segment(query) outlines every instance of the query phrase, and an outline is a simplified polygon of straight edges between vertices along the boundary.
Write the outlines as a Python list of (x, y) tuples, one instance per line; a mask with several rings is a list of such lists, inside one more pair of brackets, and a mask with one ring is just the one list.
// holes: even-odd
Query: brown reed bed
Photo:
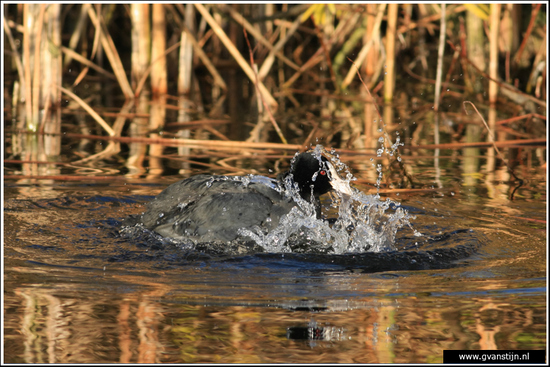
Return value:
[[(439, 158), (439, 149), (487, 148), (488, 159), (497, 148), (546, 147), (546, 68), (546, 8), (539, 4), (443, 4), (308, 4), (152, 4), (5, 4), (4, 9), (5, 58), (5, 94), (4, 127), (14, 136), (7, 141), (6, 162), (36, 162), (26, 150), (39, 145), (13, 145), (27, 134), (47, 134), (57, 140), (45, 145), (45, 157), (59, 157), (62, 138), (110, 142), (98, 150), (78, 153), (85, 156), (75, 162), (90, 163), (111, 158), (121, 152), (120, 144), (128, 144), (128, 162), (152, 162), (174, 156), (164, 150), (175, 146), (183, 164), (198, 164), (187, 157), (207, 154), (218, 160), (217, 153), (263, 156), (296, 152), (318, 142), (348, 157), (355, 155), (373, 157), (389, 168), (396, 157), (376, 155), (383, 136), (386, 151), (400, 136), (403, 146), (399, 148), (403, 161), (423, 150), (434, 150)], [(463, 111), (462, 102), (472, 101), (486, 125)], [(448, 128), (443, 122), (453, 120), (456, 127)]]

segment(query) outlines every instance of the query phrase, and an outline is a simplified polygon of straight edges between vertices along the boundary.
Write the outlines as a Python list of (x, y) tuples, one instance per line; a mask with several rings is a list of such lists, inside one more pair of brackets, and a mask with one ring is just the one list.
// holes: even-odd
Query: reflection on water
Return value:
[[(83, 284), (67, 284), (61, 288), (36, 284), (15, 288), (13, 296), (6, 298), (5, 342), (6, 362), (45, 363), (104, 363), (115, 362), (166, 363), (189, 362), (259, 363), (302, 362), (393, 363), (442, 362), (442, 351), (450, 349), (543, 349), (545, 344), (545, 296), (540, 288), (541, 280), (524, 281), (517, 290), (500, 289), (503, 281), (470, 281), (457, 292), (459, 280), (449, 280), (440, 287), (434, 284), (423, 284), (419, 276), (402, 277), (388, 274), (375, 280), (384, 284), (391, 293), (366, 296), (370, 290), (360, 288), (369, 283), (357, 277), (350, 277), (356, 289), (354, 299), (333, 299), (329, 301), (218, 299), (213, 294), (202, 299), (189, 297), (200, 284), (187, 284), (183, 280), (177, 285), (147, 282), (145, 277), (121, 277), (97, 271), (90, 274), (95, 286), (91, 287)], [(305, 290), (313, 286), (303, 283), (287, 291)], [(249, 285), (259, 291), (270, 292), (260, 286)], [(238, 292), (244, 292), (244, 284), (237, 284)], [(297, 335), (304, 329), (311, 335), (305, 336)], [(58, 277), (70, 276), (70, 272), (61, 272)], [(217, 280), (228, 288), (228, 281)], [(444, 288), (444, 292), (435, 292), (435, 288)], [(421, 292), (412, 288), (423, 286)], [(276, 283), (275, 288), (284, 286)]]
[[(372, 264), (348, 266), (281, 254), (213, 260), (207, 258), (191, 261), (182, 257), (177, 248), (165, 248), (138, 242), (129, 242), (114, 235), (117, 220), (142, 210), (142, 205), (165, 185), (86, 184), (64, 184), (43, 189), (37, 186), (5, 188), (4, 305), (5, 361), (27, 363), (197, 362), (242, 363), (313, 363), (317, 362), (404, 363), (442, 362), (442, 351), (448, 349), (544, 349), (546, 338), (545, 224), (521, 218), (544, 218), (545, 206), (528, 200), (501, 207), (495, 201), (480, 198), (464, 200), (433, 195), (402, 198), (403, 206), (416, 211), (417, 219), (413, 224), (432, 234), (449, 232), (458, 228), (470, 228), (476, 237), (482, 234), (486, 237), (478, 251), (450, 266), (428, 270), (367, 270)], [(453, 241), (444, 240), (431, 244), (426, 250), (455, 246)]]
[[(478, 164), (440, 156), (436, 175), (444, 189), (391, 196), (415, 217), (411, 225), (431, 240), (422, 242), (410, 232), (396, 232), (397, 253), (383, 256), (329, 257), (280, 254), (218, 258), (185, 255), (180, 248), (116, 237), (115, 227), (120, 219), (143, 211), (143, 205), (175, 179), (140, 178), (143, 166), (119, 167), (117, 162), (92, 166), (82, 163), (51, 163), (41, 139), (18, 140), (14, 134), (12, 146), (28, 144), (24, 163), (7, 163), (5, 173), (16, 176), (7, 181), (4, 193), (4, 361), (10, 363), (216, 362), (311, 363), (319, 362), (402, 363), (442, 362), (443, 349), (544, 349), (546, 341), (546, 177), (526, 166), (526, 184), (516, 192), (516, 201), (508, 199), (512, 189), (505, 169), (497, 168), (493, 178), (482, 182)], [(209, 152), (209, 162), (221, 162), (215, 173), (243, 175), (250, 173), (266, 174), (266, 167), (278, 167), (267, 154), (237, 159), (229, 153)], [(414, 152), (403, 159), (423, 188), (434, 183), (433, 157)], [(349, 164), (361, 181), (376, 172), (365, 155), (349, 155), (340, 159)], [(452, 256), (443, 261), (429, 262), (447, 249)], [(287, 163), (290, 157), (279, 155), (275, 157)]]

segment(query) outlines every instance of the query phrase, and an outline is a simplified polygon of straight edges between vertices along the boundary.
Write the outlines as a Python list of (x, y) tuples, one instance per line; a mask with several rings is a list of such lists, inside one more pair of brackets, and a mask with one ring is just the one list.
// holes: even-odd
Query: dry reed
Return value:
[[(8, 14), (22, 10), (21, 25), (5, 16), (3, 29), (10, 46), (8, 57), (12, 58), (20, 96), (14, 96), (12, 109), (7, 109), (23, 119), (28, 132), (58, 132), (52, 113), (59, 113), (61, 91), (98, 123), (89, 129), (102, 130), (112, 144), (87, 158), (100, 159), (118, 152), (120, 142), (184, 147), (201, 150), (267, 149), (300, 150), (320, 136), (329, 144), (334, 136), (342, 136), (336, 147), (348, 147), (358, 152), (367, 152), (378, 138), (375, 103), (392, 101), (393, 106), (385, 105), (383, 122), (390, 125), (384, 135), (391, 146), (390, 131), (413, 131), (405, 147), (411, 151), (422, 149), (457, 149), (467, 147), (490, 147), (494, 145), (477, 142), (481, 137), (472, 121), (446, 110), (444, 100), (455, 98), (463, 100), (475, 97), (493, 107), (502, 104), (504, 97), (515, 102), (498, 121), (495, 109), (489, 111), (487, 120), (491, 134), (498, 133), (494, 147), (507, 147), (535, 144), (539, 147), (545, 139), (532, 139), (537, 134), (521, 128), (547, 119), (540, 110), (546, 107), (546, 75), (540, 66), (545, 64), (545, 40), (530, 49), (528, 45), (538, 40), (540, 29), (537, 20), (545, 9), (539, 4), (532, 5), (524, 27), (513, 28), (518, 34), (506, 35), (506, 49), (499, 48), (500, 21), (509, 22), (519, 4), (505, 7), (493, 3), (485, 15), (477, 4), (437, 6), (384, 4), (376, 5), (351, 4), (296, 6), (284, 4), (275, 15), (270, 15), (274, 9), (257, 6), (263, 16), (253, 15), (250, 5), (144, 4), (105, 6), (84, 4), (72, 13), (79, 22), (65, 44), (55, 44), (56, 26), (65, 5), (23, 4), (19, 9), (8, 7)], [(430, 100), (416, 109), (415, 114), (403, 117), (401, 126), (395, 123), (395, 114), (400, 113), (399, 91), (394, 80), (400, 80), (400, 70), (422, 82), (423, 92), (430, 89), (435, 111), (468, 125), (453, 132), (451, 143), (438, 144), (439, 134), (436, 128), (432, 144), (424, 138), (418, 146), (409, 145), (433, 119), (429, 118), (415, 126), (410, 125), (420, 112), (426, 114)], [(250, 128), (253, 124), (239, 116), (224, 116), (228, 100), (234, 101), (233, 111), (242, 113), (252, 94), (257, 94), (260, 105), (255, 110), (265, 110), (272, 122), (256, 135), (257, 143), (228, 141), (231, 130)], [(122, 54), (121, 40), (129, 39), (115, 33), (107, 11), (121, 9), (119, 17), (133, 17), (131, 84), (128, 78), (128, 57)], [(115, 102), (115, 112), (101, 113), (97, 101), (106, 100), (106, 86), (97, 81), (116, 81), (112, 86), (121, 90), (127, 102)], [(415, 54), (412, 60), (396, 62), (407, 46), (412, 54), (416, 46), (424, 52), (438, 49), (437, 65), (424, 54)], [(63, 54), (65, 74), (72, 65), (81, 67), (71, 89), (67, 87), (69, 78), (54, 71)], [(99, 85), (100, 93), (80, 96), (83, 91), (75, 86)], [(179, 139), (166, 139), (153, 135), (180, 128)], [(148, 104), (148, 90), (167, 98), (154, 106)], [(232, 80), (235, 70), (243, 71), (251, 85)], [(487, 38), (476, 18), (486, 16), (490, 23)], [(283, 113), (290, 106), (304, 113), (288, 120)], [(441, 41), (430, 49), (422, 44), (428, 35)], [(281, 141), (289, 145), (269, 143), (271, 126)], [(520, 66), (529, 74), (529, 81), (518, 84)], [(140, 147), (133, 159), (137, 162), (144, 160), (146, 149)], [(404, 103), (411, 105), (417, 103), (418, 95), (411, 94)], [(527, 67), (520, 65), (527, 55), (536, 61)], [(223, 119), (233, 123), (213, 125), (205, 121)], [(498, 70), (498, 58), (505, 56), (505, 70)], [(480, 45), (488, 41), (490, 53), (486, 56)], [(180, 123), (163, 129), (165, 119)], [(150, 125), (138, 128), (134, 124), (148, 119)], [(101, 52), (106, 54), (109, 65), (101, 64)], [(361, 84), (368, 90), (369, 98), (361, 95)], [(427, 67), (438, 66), (435, 78)], [(510, 37), (516, 37), (515, 46), (509, 46)], [(445, 45), (450, 45), (452, 54), (445, 54)], [(179, 86), (170, 85), (176, 74)], [(249, 61), (243, 57), (248, 43)], [(487, 71), (482, 67), (486, 57), (489, 61)], [(166, 156), (149, 152), (149, 158)], [(378, 74), (382, 70), (386, 71), (383, 82)], [(127, 120), (134, 118), (133, 123), (125, 130)], [(100, 139), (95, 135), (83, 135), (88, 139)], [(23, 45), (20, 53), (16, 46), (20, 40)], [(487, 98), (481, 94), (488, 89)], [(445, 29), (452, 22), (454, 28)]]

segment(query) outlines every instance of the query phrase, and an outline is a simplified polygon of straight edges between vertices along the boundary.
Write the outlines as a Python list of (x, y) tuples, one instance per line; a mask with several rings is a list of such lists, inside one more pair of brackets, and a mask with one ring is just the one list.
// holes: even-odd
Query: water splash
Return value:
[[(239, 231), (239, 235), (250, 238), (267, 252), (294, 252), (298, 249), (302, 252), (336, 254), (391, 251), (395, 249), (394, 244), (397, 231), (406, 226), (413, 228), (409, 220), (415, 218), (402, 208), (399, 203), (389, 199), (381, 200), (379, 194), (373, 195), (367, 195), (356, 189), (350, 187), (351, 196), (335, 192), (333, 200), (329, 207), (338, 208), (338, 215), (336, 221), (331, 225), (328, 221), (317, 217), (315, 205), (304, 200), (300, 197), (298, 188), (293, 182), (291, 177), (286, 177), (278, 191), (283, 195), (291, 197), (297, 205), (282, 219), (277, 227), (269, 232), (264, 232), (257, 228), (251, 230), (243, 229)], [(348, 167), (340, 161), (334, 151), (327, 152), (321, 145), (317, 145), (313, 151), (314, 155), (321, 161), (321, 154), (331, 161), (338, 173), (348, 184), (355, 180)], [(416, 236), (420, 234), (413, 229)]]
[[(397, 203), (389, 199), (382, 200), (378, 192), (374, 195), (368, 195), (349, 185), (356, 179), (350, 171), (349, 167), (342, 162), (334, 150), (329, 152), (318, 144), (311, 153), (324, 165), (323, 157), (330, 161), (334, 168), (326, 167), (327, 175), (338, 175), (341, 179), (339, 190), (331, 192), (332, 199), (321, 208), (320, 215), (318, 205), (313, 199), (311, 203), (303, 199), (298, 185), (289, 174), (278, 180), (256, 175), (230, 177), (226, 176), (215, 176), (204, 183), (209, 187), (216, 181), (235, 181), (246, 187), (254, 183), (259, 183), (270, 187), (281, 195), (284, 201), (296, 204), (286, 215), (282, 216), (277, 225), (240, 229), (236, 240), (228, 242), (207, 242), (194, 238), (191, 234), (170, 238), (163, 238), (139, 225), (139, 215), (128, 219), (120, 232), (127, 237), (151, 232), (153, 238), (165, 244), (170, 243), (189, 251), (204, 249), (208, 253), (230, 255), (264, 252), (269, 253), (319, 254), (337, 255), (342, 254), (378, 253), (397, 250), (396, 237), (398, 230), (407, 226), (413, 230), (415, 236), (421, 235), (411, 227), (410, 219), (416, 219)], [(182, 201), (177, 206), (181, 209), (190, 204), (192, 198), (187, 201)], [(380, 178), (383, 172), (380, 165), (377, 170)], [(166, 213), (159, 213), (159, 223)], [(295, 163), (297, 152), (291, 164)]]

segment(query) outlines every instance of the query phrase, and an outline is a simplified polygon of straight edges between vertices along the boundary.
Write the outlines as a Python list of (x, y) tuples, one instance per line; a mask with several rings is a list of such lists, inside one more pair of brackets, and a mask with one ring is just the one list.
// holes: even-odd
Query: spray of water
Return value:
[[(374, 195), (367, 195), (354, 188), (349, 188), (353, 195), (343, 195), (337, 192), (331, 205), (338, 208), (338, 215), (336, 220), (332, 225), (327, 221), (317, 217), (315, 206), (300, 197), (298, 188), (294, 184), (291, 178), (287, 177), (282, 186), (277, 187), (280, 193), (293, 199), (297, 205), (282, 219), (277, 227), (269, 232), (263, 232), (258, 228), (251, 230), (243, 229), (238, 232), (243, 237), (250, 238), (267, 252), (293, 252), (292, 240), (299, 239), (315, 247), (310, 251), (336, 254), (391, 251), (395, 250), (394, 246), (396, 234), (399, 229), (406, 226), (412, 227), (409, 219), (415, 219), (396, 202), (389, 199), (381, 200), (378, 192)], [(340, 175), (348, 184), (355, 179), (345, 164), (341, 162), (334, 152), (327, 152), (321, 145), (317, 145), (313, 151), (314, 155), (319, 158), (323, 155), (330, 160)], [(378, 167), (379, 177), (377, 188), (382, 174), (381, 167)], [(392, 149), (398, 149), (396, 144)]]

